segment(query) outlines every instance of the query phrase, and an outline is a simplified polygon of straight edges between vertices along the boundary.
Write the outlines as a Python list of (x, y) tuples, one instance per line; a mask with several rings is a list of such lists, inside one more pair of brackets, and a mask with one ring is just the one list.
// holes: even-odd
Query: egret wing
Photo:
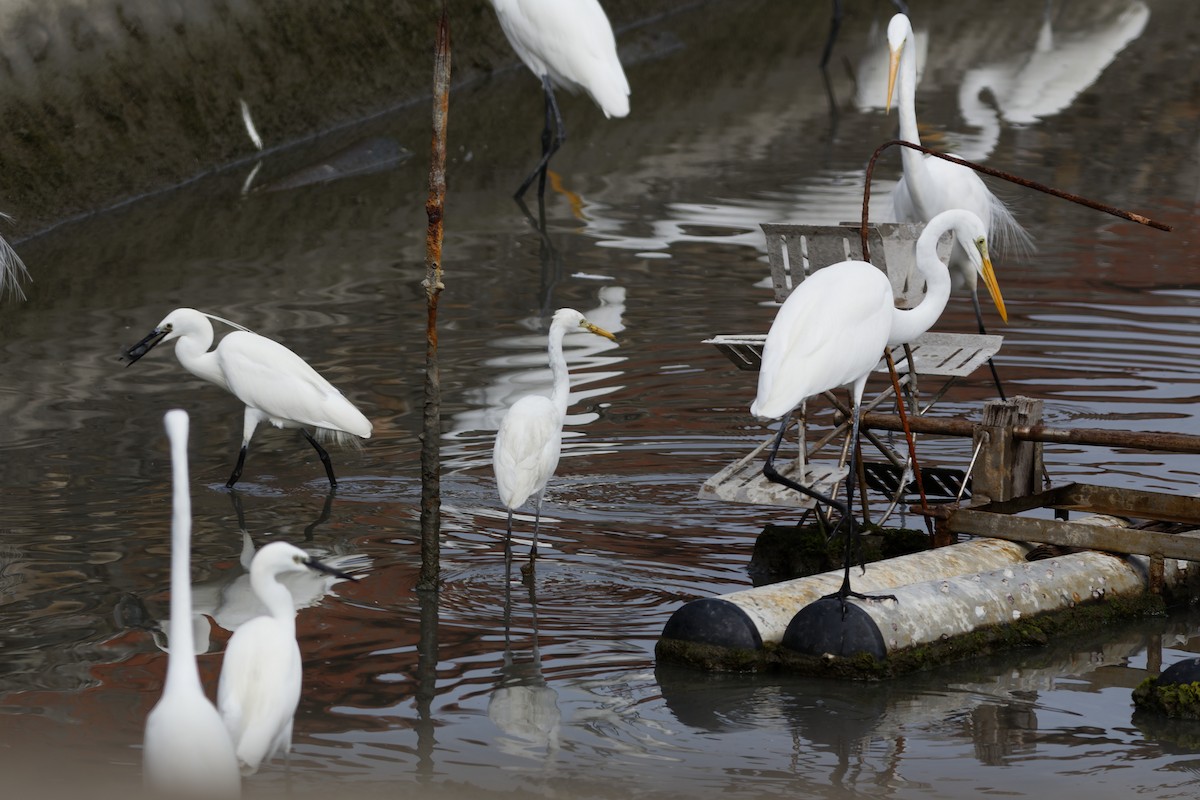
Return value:
[(300, 695), (302, 671), (299, 649), (290, 631), (283, 630), (279, 622), (271, 617), (257, 617), (242, 625), (231, 638), (226, 649), (218, 690), (218, 707), (235, 746), (238, 758), (250, 771), (256, 770), (263, 760), (269, 758), (289, 743), (280, 740), (290, 729)]
[(554, 83), (573, 91), (579, 87), (584, 88), (606, 115), (622, 117), (628, 114), (630, 88), (618, 57), (611, 26), (602, 8), (596, 0), (515, 0), (512, 10), (499, 14), (502, 27), (517, 53), (536, 75), (548, 74)]
[(226, 336), (216, 351), (230, 389), (242, 402), (265, 413), (277, 425), (288, 422), (306, 426), (346, 431), (365, 438), (370, 436), (371, 424), (342, 394), (305, 361), (288, 348), (270, 339), (252, 333), (237, 331)]
[(848, 261), (818, 270), (803, 281), (789, 296), (777, 314), (764, 345), (757, 396), (750, 410), (758, 417), (780, 418), (808, 397), (855, 382), (877, 364), (887, 340), (894, 304), (889, 280), (878, 268), (864, 262)]
[(562, 415), (548, 397), (532, 395), (523, 398), (512, 406), (502, 422), (496, 438), (493, 456), (493, 462), (500, 498), (507, 508), (518, 508), (532, 495), (543, 488), (556, 469), (561, 449)]

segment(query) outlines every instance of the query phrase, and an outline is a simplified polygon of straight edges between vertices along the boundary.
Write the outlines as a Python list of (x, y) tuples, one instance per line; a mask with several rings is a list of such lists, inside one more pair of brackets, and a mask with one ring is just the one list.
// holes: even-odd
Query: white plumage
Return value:
[(163, 695), (147, 717), (144, 735), (143, 757), (144, 781), (148, 788), (168, 792), (173, 796), (236, 797), (240, 795), (240, 775), (232, 741), (217, 710), (204, 694), (196, 662), (192, 620), (190, 569), (191, 514), (187, 462), (188, 417), (185, 411), (174, 410), (167, 413), (165, 423), (170, 443), (173, 472), (173, 506), (171, 544), (171, 583), (168, 668)]
[[(975, 170), (907, 148), (902, 148), (903, 175), (893, 191), (893, 205), (897, 221), (928, 223), (941, 212), (952, 209), (964, 209), (972, 212), (981, 220), (990, 243), (1027, 250), (1031, 245), (1029, 237), (1003, 202), (992, 193)], [(889, 24), (888, 39), (891, 58), (887, 96), (888, 107), (896, 88), (901, 140), (920, 145), (915, 110), (916, 61), (912, 43), (914, 35), (907, 15), (897, 13)], [(950, 267), (971, 293), (978, 315), (977, 288), (977, 272), (970, 260), (966, 245), (956, 239), (951, 256)]]
[[(971, 212), (957, 209), (940, 213), (926, 227), (916, 243), (916, 266), (926, 282), (926, 295), (914, 309), (895, 309), (890, 280), (881, 270), (863, 261), (848, 261), (818, 269), (794, 289), (777, 313), (764, 345), (757, 395), (749, 410), (757, 417), (784, 418), (762, 471), (768, 480), (779, 483), (841, 510), (842, 520), (848, 526), (843, 583), (836, 595), (843, 601), (851, 594), (849, 573), (852, 556), (853, 521), (850, 512), (859, 429), (861, 399), (867, 379), (888, 347), (913, 341), (932, 326), (940, 316), (950, 295), (951, 281), (947, 265), (937, 257), (937, 242), (944, 233), (953, 230), (959, 241), (968, 243), (967, 256), (983, 278), (1003, 317), (1007, 315), (992, 270), (983, 223)], [(849, 386), (852, 398), (851, 455), (846, 484), (848, 502), (844, 504), (778, 472), (773, 465), (792, 410), (812, 396), (842, 386)]]
[(625, 117), (629, 112), (630, 88), (617, 54), (615, 40), (609, 20), (597, 0), (491, 0), (503, 31), (522, 62), (538, 77), (548, 77), (553, 86), (573, 92), (585, 90), (607, 117)]
[(592, 324), (578, 311), (567, 307), (555, 312), (548, 335), (548, 355), (553, 377), (552, 396), (532, 395), (521, 398), (507, 412), (497, 433), (493, 454), (493, 465), (500, 499), (508, 510), (507, 534), (511, 537), (512, 513), (533, 497), (535, 509), (535, 526), (531, 557), (536, 556), (537, 535), (542, 497), (546, 484), (557, 468), (561, 450), (562, 430), (569, 397), (569, 376), (562, 348), (563, 337), (567, 331), (579, 329), (614, 340), (613, 334)]
[(939, 237), (951, 230), (962, 241), (968, 242), (967, 259), (984, 279), (1003, 317), (1006, 313), (992, 269), (982, 222), (971, 211), (953, 210), (939, 214), (923, 231), (916, 244), (916, 267), (926, 282), (926, 295), (914, 309), (896, 309), (889, 279), (880, 269), (866, 262), (852, 260), (818, 269), (797, 286), (779, 309), (764, 344), (757, 396), (749, 409), (758, 418), (784, 417), (808, 397), (843, 386), (850, 386), (856, 411), (867, 379), (887, 347), (911, 342), (929, 329), (940, 316), (951, 292), (948, 266), (939, 259), (936, 248)]
[[(546, 102), (546, 116), (541, 160), (517, 190), (516, 197), (521, 197), (535, 178), (540, 175), (539, 196), (544, 193), (544, 176), (549, 159), (567, 137), (552, 89), (558, 87), (573, 92), (585, 90), (607, 117), (625, 117), (629, 112), (630, 87), (617, 53), (614, 35), (607, 16), (597, 0), (491, 0), (502, 30), (522, 62), (542, 81)], [(551, 130), (552, 119), (557, 127)]]
[(215, 333), (208, 315), (190, 308), (179, 308), (168, 314), (150, 334), (125, 352), (131, 364), (160, 342), (177, 339), (176, 356), (188, 371), (229, 391), (245, 404), (242, 445), (236, 467), (226, 486), (232, 487), (240, 477), (250, 440), (260, 422), (268, 422), (279, 428), (299, 428), (321, 458), (331, 485), (337, 486), (328, 454), (304, 428), (311, 427), (340, 441), (349, 440), (350, 435), (368, 439), (373, 431), (370, 421), (333, 386), (295, 353), (277, 342), (244, 329), (231, 332), (210, 352)]
[(250, 619), (237, 629), (227, 644), (218, 689), (218, 708), (233, 742), (243, 774), (250, 774), (258, 770), (262, 762), (290, 751), (294, 715), (300, 698), (302, 681), (302, 666), (295, 625), (296, 610), (292, 595), (277, 579), (283, 574), (316, 570), (348, 579), (352, 577), (333, 569), (312, 558), (302, 549), (281, 541), (274, 541), (263, 546), (254, 557), (250, 570), (251, 587), (267, 610), (267, 615)]

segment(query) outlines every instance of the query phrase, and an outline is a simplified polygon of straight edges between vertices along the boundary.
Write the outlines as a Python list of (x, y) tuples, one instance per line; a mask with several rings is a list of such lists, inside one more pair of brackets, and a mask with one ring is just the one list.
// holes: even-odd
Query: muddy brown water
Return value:
[[(1193, 796), (1198, 765), (1192, 730), (1135, 717), (1129, 691), (1147, 674), (1198, 649), (1194, 615), (1187, 612), (866, 687), (772, 676), (707, 675), (654, 662), (653, 646), (669, 614), (688, 599), (744, 588), (755, 534), (780, 511), (698, 500), (700, 483), (767, 435), (747, 411), (755, 384), (701, 340), (716, 332), (764, 332), (772, 320), (761, 221), (834, 223), (857, 216), (866, 159), (893, 131), (878, 81), (889, 2), (851, 3), (830, 73), (832, 101), (816, 68), (827, 12), (765, 2), (700, 8), (637, 32), (660, 46), (629, 67), (635, 109), (627, 120), (606, 120), (583, 97), (562, 100), (572, 137), (554, 162), (565, 190), (548, 196), (543, 239), (508, 197), (535, 155), (541, 108), (535, 82), (518, 70), (460, 89), (451, 100), (451, 156), (441, 337), (444, 433), (443, 588), (435, 599), (416, 593), (424, 315), (422, 292), (427, 110), (411, 109), (266, 157), (251, 186), (271, 186), (360, 142), (387, 137), (415, 155), (335, 181), (243, 193), (251, 163), (16, 244), (34, 276), (27, 301), (0, 308), (0, 477), (4, 508), (0, 546), (0, 762), (13, 780), (45, 795), (132, 794), (139, 784), (142, 723), (160, 691), (167, 657), (133, 612), (166, 616), (170, 471), (160, 418), (172, 406), (191, 412), (195, 582), (211, 649), (199, 659), (212, 689), (237, 605), (243, 543), (237, 504), (253, 546), (281, 537), (326, 555), (370, 559), (362, 581), (340, 585), (298, 615), (306, 677), (289, 768), (277, 761), (246, 782), (247, 795), (427, 793), (452, 796), (832, 797), (1117, 796)], [(1200, 284), (1192, 273), (1199, 178), (1193, 31), (1200, 13), (1190, 2), (1108, 1), (1044, 3), (911, 3), (917, 29), (930, 37), (917, 108), (929, 137), (1000, 168), (1163, 220), (1176, 231), (1158, 232), (1011, 186), (1002, 189), (1039, 245), (1032, 257), (997, 261), (1010, 315), (997, 365), (1012, 391), (1044, 398), (1049, 424), (1196, 433), (1200, 387)], [(241, 407), (228, 395), (185, 374), (166, 346), (127, 369), (115, 357), (179, 304), (208, 309), (287, 343), (354, 399), (377, 426), (361, 450), (334, 450), (341, 486), (330, 498), (321, 466), (295, 433), (260, 430), (236, 497), (223, 490), (240, 439)], [(545, 386), (544, 333), (549, 311), (570, 304), (619, 337), (568, 340), (575, 388), (562, 464), (546, 501), (542, 556), (532, 590), (506, 574), (489, 449), (501, 413), (518, 396)], [(1198, 457), (1053, 446), (1046, 457), (1053, 478), (1195, 494)], [(972, 417), (994, 391), (981, 373), (953, 388), (937, 412)], [(971, 331), (970, 303), (953, 298), (938, 329)], [(969, 459), (963, 443), (928, 441), (932, 458), (952, 467)], [(885, 199), (899, 161), (884, 158), (875, 192)], [(516, 556), (525, 552), (529, 519), (520, 518)]]

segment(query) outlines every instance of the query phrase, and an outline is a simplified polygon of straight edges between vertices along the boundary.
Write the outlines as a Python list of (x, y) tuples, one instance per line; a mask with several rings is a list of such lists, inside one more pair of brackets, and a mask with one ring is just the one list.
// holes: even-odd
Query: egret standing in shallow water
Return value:
[(546, 484), (555, 471), (560, 457), (563, 428), (570, 390), (569, 375), (562, 347), (564, 335), (569, 331), (583, 330), (616, 341), (612, 333), (591, 323), (579, 311), (563, 307), (554, 314), (548, 336), (548, 355), (553, 378), (552, 396), (528, 395), (515, 402), (501, 422), (495, 441), (493, 463), (499, 496), (508, 511), (506, 537), (506, 545), (511, 539), (513, 512), (534, 497), (535, 518), (530, 563), (536, 558), (541, 505)]
[(251, 585), (268, 614), (250, 619), (237, 629), (227, 644), (218, 687), (218, 708), (233, 742), (243, 774), (255, 773), (263, 761), (290, 751), (293, 721), (301, 693), (302, 665), (295, 629), (296, 608), (291, 594), (277, 577), (292, 572), (318, 571), (353, 581), (353, 576), (327, 566), (301, 549), (282, 541), (274, 541), (263, 546), (254, 557), (250, 570)]
[[(896, 221), (928, 223), (941, 212), (952, 209), (964, 209), (972, 212), (981, 220), (989, 240), (1003, 246), (1012, 245), (1020, 249), (1029, 249), (1032, 241), (1004, 203), (991, 192), (975, 170), (902, 146), (903, 175), (892, 194)], [(920, 145), (915, 109), (916, 59), (912, 43), (914, 34), (907, 15), (895, 14), (889, 23), (888, 38), (890, 57), (887, 103), (889, 110), (894, 89), (898, 95), (900, 139)], [(986, 333), (977, 292), (977, 271), (970, 257), (971, 242), (956, 238), (949, 264), (970, 291), (980, 333)]]
[[(331, 488), (337, 485), (329, 454), (305, 427), (315, 427), (318, 436), (329, 436), (340, 443), (351, 441), (353, 436), (369, 439), (373, 426), (362, 413), (334, 387), (301, 358), (283, 345), (221, 319), (190, 308), (179, 308), (167, 315), (151, 333), (126, 351), (123, 357), (131, 364), (160, 342), (178, 339), (175, 356), (189, 372), (229, 391), (245, 404), (243, 438), (238, 460), (226, 486), (232, 488), (241, 477), (250, 441), (259, 423), (266, 421), (280, 428), (298, 428), (322, 460)], [(225, 336), (215, 350), (209, 351), (215, 335), (210, 319), (216, 319), (239, 328)]]
[(566, 131), (554, 95), (554, 87), (586, 91), (607, 117), (623, 117), (628, 115), (630, 88), (617, 54), (614, 35), (607, 16), (597, 0), (491, 0), (505, 36), (521, 60), (542, 82), (545, 98), (545, 120), (542, 138), (542, 156), (538, 164), (516, 191), (515, 196), (521, 198), (535, 178), (539, 178), (538, 197), (544, 196), (546, 170), (550, 159), (566, 138)]
[(217, 710), (204, 694), (196, 662), (192, 622), (190, 563), (191, 514), (187, 458), (188, 416), (183, 410), (171, 410), (164, 417), (170, 444), (173, 478), (173, 505), (171, 539), (171, 582), (168, 667), (163, 695), (147, 717), (143, 746), (144, 780), (147, 787), (177, 795), (216, 797), (236, 797), (240, 795), (240, 775), (232, 740)]
[[(1007, 313), (991, 265), (983, 222), (970, 211), (950, 210), (935, 216), (916, 242), (916, 267), (926, 282), (926, 295), (914, 309), (896, 309), (889, 279), (880, 269), (866, 262), (852, 260), (818, 269), (799, 284), (779, 309), (764, 344), (757, 396), (749, 409), (757, 418), (783, 418), (763, 475), (839, 510), (841, 518), (837, 526), (847, 525), (845, 576), (837, 597), (862, 596), (850, 591), (849, 575), (854, 527), (851, 511), (861, 400), (867, 379), (887, 348), (914, 341), (938, 320), (949, 298), (951, 282), (947, 265), (939, 259), (936, 248), (939, 237), (951, 230), (959, 241), (968, 243), (966, 255), (983, 279), (1004, 319)], [(774, 462), (791, 412), (809, 397), (843, 386), (849, 386), (853, 409), (846, 505), (787, 478), (775, 471)]]

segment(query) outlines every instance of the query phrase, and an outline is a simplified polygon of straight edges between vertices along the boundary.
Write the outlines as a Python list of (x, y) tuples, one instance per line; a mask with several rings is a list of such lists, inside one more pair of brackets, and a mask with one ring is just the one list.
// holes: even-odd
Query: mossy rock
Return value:
[(1200, 682), (1185, 684), (1176, 684), (1160, 685), (1158, 678), (1147, 678), (1133, 691), (1133, 702), (1139, 710), (1161, 714), (1172, 718), (1183, 719), (1200, 720)]

